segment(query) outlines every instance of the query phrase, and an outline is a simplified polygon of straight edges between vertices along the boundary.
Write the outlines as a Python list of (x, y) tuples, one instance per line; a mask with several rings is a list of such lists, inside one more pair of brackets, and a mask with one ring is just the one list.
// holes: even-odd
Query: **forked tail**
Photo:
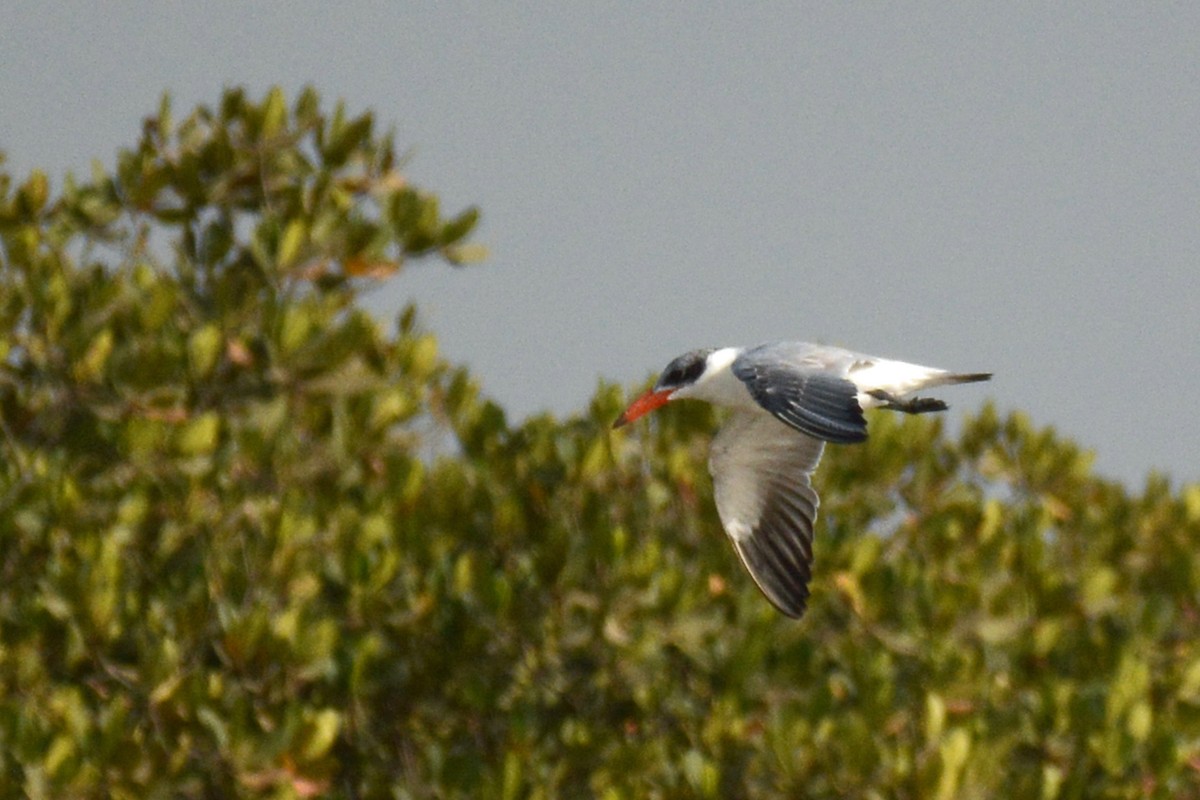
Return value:
[[(967, 373), (955, 374), (951, 373), (946, 375), (939, 383), (941, 385), (948, 385), (986, 381), (992, 379), (993, 373)], [(933, 386), (939, 384), (929, 384)]]

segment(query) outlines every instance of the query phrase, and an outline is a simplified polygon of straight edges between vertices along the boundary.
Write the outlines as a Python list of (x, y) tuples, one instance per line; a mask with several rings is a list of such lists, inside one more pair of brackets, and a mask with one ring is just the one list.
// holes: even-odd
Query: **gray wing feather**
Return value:
[(793, 345), (768, 345), (747, 350), (733, 362), (732, 371), (747, 387), (757, 403), (779, 419), (802, 433), (833, 443), (856, 443), (867, 439), (867, 423), (857, 397), (859, 387), (844, 377), (856, 355), (839, 349), (797, 344)]
[(824, 442), (781, 426), (774, 418), (754, 412), (737, 412), (712, 442), (710, 464), (718, 513), (738, 555), (765, 597), (787, 616), (799, 618), (806, 608), (813, 558), (813, 529), (820, 501), (809, 479), (822, 454)]

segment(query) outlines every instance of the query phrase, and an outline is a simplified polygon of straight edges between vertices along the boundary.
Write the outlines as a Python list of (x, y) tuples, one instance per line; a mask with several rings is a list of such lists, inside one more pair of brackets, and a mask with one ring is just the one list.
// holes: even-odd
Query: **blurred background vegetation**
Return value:
[(385, 324), (362, 310), (361, 293), (426, 259), (460, 266), (484, 255), (470, 238), (476, 210), (444, 216), (434, 195), (406, 183), (391, 140), (365, 115), (323, 109), (315, 92), (255, 99), (236, 90), (176, 121), (166, 100), (115, 166), (52, 192), (45, 174), (0, 175), (0, 792), (2, 797), (365, 797), (434, 798), (672, 797), (1045, 798), (1200, 797), (1200, 485), (1177, 489), (1158, 476), (1136, 491), (1093, 476), (1086, 452), (1023, 417), (984, 407), (950, 438), (936, 419), (875, 416), (866, 446), (829, 448), (816, 480), (823, 497), (813, 602), (800, 624), (776, 614), (741, 570), (717, 522), (705, 462), (714, 419), (708, 407), (664, 409), (657, 423), (614, 435), (608, 428), (627, 392), (606, 384), (576, 417), (511, 423), (463, 369), (446, 362), (410, 307)]

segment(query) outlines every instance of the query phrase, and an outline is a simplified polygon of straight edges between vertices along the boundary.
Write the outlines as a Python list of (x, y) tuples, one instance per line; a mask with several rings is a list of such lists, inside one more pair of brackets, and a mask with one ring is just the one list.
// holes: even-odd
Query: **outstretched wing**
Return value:
[(783, 425), (770, 416), (754, 411), (737, 411), (716, 436), (711, 447), (709, 467), (713, 477), (715, 501), (722, 524), (742, 562), (768, 600), (785, 615), (798, 618), (804, 613), (811, 575), (813, 531), (819, 500), (810, 478), (821, 457), (825, 443)]
[[(792, 353), (782, 345), (770, 345), (751, 349), (740, 355), (731, 366), (732, 371), (745, 384), (757, 403), (786, 424), (807, 435), (833, 443), (856, 443), (867, 439), (867, 424), (857, 397), (859, 387), (844, 376), (848, 364), (825, 364), (818, 356), (824, 351), (813, 346), (806, 346), (803, 352)], [(829, 348), (829, 352), (839, 356), (853, 357), (850, 352)]]

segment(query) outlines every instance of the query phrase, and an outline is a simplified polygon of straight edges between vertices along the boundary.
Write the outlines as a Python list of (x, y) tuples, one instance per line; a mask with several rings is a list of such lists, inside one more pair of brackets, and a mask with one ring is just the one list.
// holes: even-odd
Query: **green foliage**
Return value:
[(1200, 798), (1200, 486), (1177, 491), (1153, 477), (1139, 495), (1090, 474), (1087, 454), (1023, 418), (985, 408), (951, 439), (934, 419), (875, 415), (867, 445), (829, 448), (816, 480), (823, 497), (813, 601), (800, 624), (776, 614), (742, 572), (718, 525), (704, 464), (715, 417), (707, 406), (665, 408), (654, 423), (610, 432), (624, 392), (603, 384), (589, 408), (565, 422), (541, 416), (513, 426), (405, 311), (390, 332), (358, 307), (357, 294), (413, 258), (436, 253), (455, 264), (479, 254), (468, 241), (475, 211), (443, 221), (433, 197), (408, 186), (369, 116), (325, 115), (311, 90), (289, 107), (277, 90), (257, 102), (231, 90), (216, 110), (201, 108), (176, 125), (166, 102), (116, 169), (53, 195), (43, 174), (0, 184), (0, 795), (43, 797), (864, 797)]

